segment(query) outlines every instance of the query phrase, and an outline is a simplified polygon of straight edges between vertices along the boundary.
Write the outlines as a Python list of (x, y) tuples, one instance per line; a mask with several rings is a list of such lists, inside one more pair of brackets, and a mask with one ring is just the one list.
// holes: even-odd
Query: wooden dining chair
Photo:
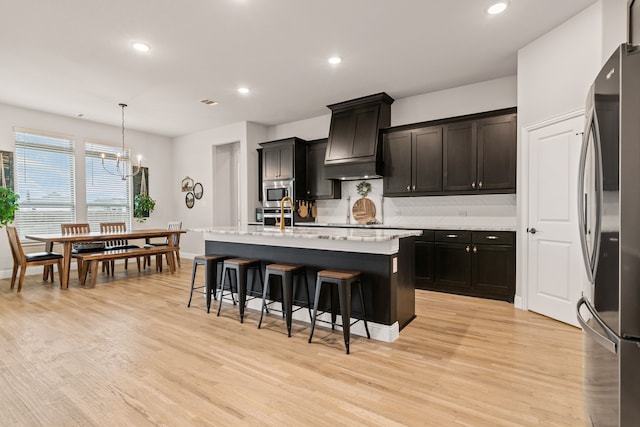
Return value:
[[(82, 269), (83, 267), (81, 261), (76, 257), (80, 253), (104, 251), (105, 246), (104, 242), (88, 242), (86, 243), (79, 243), (73, 244), (72, 252), (71, 256), (77, 260), (77, 269), (80, 280), (83, 274)], [(87, 223), (69, 223), (65, 224), (61, 224), (61, 233), (64, 235), (69, 235), (90, 233), (90, 225)]]
[[(126, 222), (107, 222), (105, 223), (100, 223), (100, 229), (101, 233), (120, 233), (126, 231)], [(111, 240), (106, 242), (105, 250), (117, 250), (139, 248), (138, 245), (131, 244), (125, 239), (117, 239), (115, 240)], [(111, 259), (111, 261), (103, 263), (103, 271), (106, 265), (107, 273), (113, 275), (114, 271), (115, 261)], [(140, 271), (140, 256), (136, 257), (138, 271)], [(128, 269), (128, 260), (125, 258), (125, 269)]]
[[(42, 265), (46, 268), (50, 265), (57, 265), (60, 283), (62, 283), (62, 263), (63, 255), (58, 253), (48, 251), (35, 253), (25, 254), (19, 238), (18, 232), (15, 226), (6, 226), (9, 241), (14, 262), (11, 283), (11, 289), (14, 288), (18, 270), (20, 268), (20, 274), (17, 291), (20, 292), (22, 288), (27, 266)], [(51, 282), (53, 282), (53, 274), (51, 274)]]
[[(172, 236), (173, 240), (173, 246), (176, 247), (175, 254), (178, 267), (181, 267), (180, 260), (179, 245), (180, 241), (180, 237), (181, 233), (177, 233)], [(168, 223), (167, 230), (171, 230), (176, 231), (181, 230), (182, 225), (182, 221), (169, 221)], [(155, 242), (147, 241), (145, 247), (168, 246), (169, 242), (168, 238), (165, 238), (164, 241), (159, 242)], [(162, 270), (162, 257), (158, 255), (156, 265), (156, 270)], [(145, 257), (143, 267), (150, 265), (150, 257)], [(173, 256), (168, 252), (166, 256)]]

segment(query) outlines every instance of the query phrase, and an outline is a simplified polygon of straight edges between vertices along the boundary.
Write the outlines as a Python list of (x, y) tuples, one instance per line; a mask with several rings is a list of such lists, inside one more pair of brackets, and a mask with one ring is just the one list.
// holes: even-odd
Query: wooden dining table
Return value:
[(73, 244), (77, 243), (96, 242), (103, 242), (117, 240), (130, 240), (143, 239), (147, 242), (152, 238), (167, 238), (168, 246), (174, 247), (174, 240), (172, 236), (176, 234), (185, 233), (185, 230), (151, 229), (141, 229), (139, 230), (131, 230), (120, 232), (95, 232), (72, 234), (52, 233), (54, 234), (36, 234), (24, 236), (28, 239), (36, 241), (45, 242), (47, 251), (51, 251), (54, 243), (58, 243), (63, 244), (63, 266), (62, 273), (61, 288), (66, 289), (68, 288), (72, 255)]

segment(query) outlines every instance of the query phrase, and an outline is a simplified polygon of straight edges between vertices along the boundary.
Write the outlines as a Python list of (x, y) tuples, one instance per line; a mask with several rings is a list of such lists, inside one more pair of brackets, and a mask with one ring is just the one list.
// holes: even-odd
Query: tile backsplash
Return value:
[[(367, 198), (371, 199), (376, 205), (376, 219), (380, 222), (391, 225), (414, 225), (423, 224), (428, 225), (435, 222), (448, 222), (460, 224), (467, 222), (471, 224), (484, 221), (493, 222), (515, 222), (516, 214), (516, 194), (499, 194), (448, 196), (409, 197), (382, 197), (383, 187), (383, 179), (369, 179), (372, 189)], [(320, 223), (355, 223), (350, 210), (354, 202), (361, 197), (356, 192), (356, 185), (362, 181), (344, 181), (342, 185), (342, 200), (322, 200), (317, 202), (318, 215), (316, 221)]]

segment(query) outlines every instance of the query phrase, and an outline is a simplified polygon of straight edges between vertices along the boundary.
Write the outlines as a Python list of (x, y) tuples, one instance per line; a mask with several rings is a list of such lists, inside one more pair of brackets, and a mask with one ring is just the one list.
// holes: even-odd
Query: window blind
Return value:
[[(86, 185), (87, 220), (92, 231), (100, 231), (100, 222), (126, 222), (127, 229), (131, 229), (132, 206), (131, 201), (131, 179), (127, 178), (123, 180), (120, 176), (112, 175), (102, 167), (102, 155), (105, 155), (104, 163), (107, 170), (115, 173), (118, 152), (120, 156), (120, 167), (130, 167), (128, 148), (125, 153), (121, 153), (121, 149), (113, 146), (87, 142), (85, 146)], [(126, 169), (127, 174), (131, 171)]]
[(69, 222), (75, 222), (75, 214), (74, 143), (71, 138), (33, 131), (21, 130), (15, 130), (15, 162), (16, 190), (20, 197), (19, 202), (19, 209), (16, 213), (15, 221), (21, 240), (27, 234), (60, 233), (60, 223)]

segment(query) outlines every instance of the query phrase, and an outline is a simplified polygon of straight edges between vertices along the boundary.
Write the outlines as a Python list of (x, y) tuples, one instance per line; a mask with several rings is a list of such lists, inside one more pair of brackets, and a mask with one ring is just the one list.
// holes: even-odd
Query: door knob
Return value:
[(535, 234), (539, 231), (537, 229), (532, 227), (533, 228), (527, 228), (527, 232), (531, 234)]

